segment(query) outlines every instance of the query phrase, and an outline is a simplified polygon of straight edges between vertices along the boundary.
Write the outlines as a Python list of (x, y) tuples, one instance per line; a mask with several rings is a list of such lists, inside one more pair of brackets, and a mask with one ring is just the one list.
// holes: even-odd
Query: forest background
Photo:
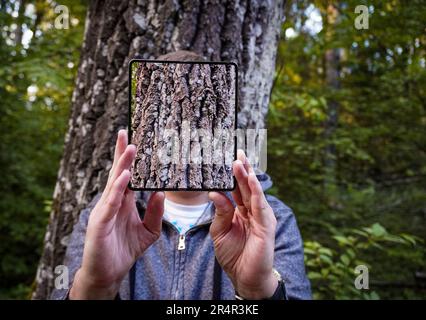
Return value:
[[(343, 299), (347, 298), (364, 299), (426, 299), (426, 149), (426, 4), (422, 0), (362, 1), (302, 1), (286, 2), (267, 123), (268, 133), (268, 172), (275, 183), (270, 193), (278, 196), (295, 211), (305, 244), (305, 259), (315, 298)], [(0, 184), (0, 299), (24, 299), (30, 297), (41, 252), (68, 121), (71, 96), (78, 65), (87, 7), (85, 1), (60, 1), (70, 9), (69, 29), (54, 28), (56, 2), (46, 0), (22, 1), (0, 1), (0, 165), (2, 177)], [(354, 287), (355, 269), (359, 265), (368, 266), (370, 285), (368, 290), (359, 290)], [(360, 14), (355, 12), (355, 6), (366, 5), (369, 13), (369, 29), (357, 29), (353, 23)], [(336, 10), (330, 12), (330, 2)]]

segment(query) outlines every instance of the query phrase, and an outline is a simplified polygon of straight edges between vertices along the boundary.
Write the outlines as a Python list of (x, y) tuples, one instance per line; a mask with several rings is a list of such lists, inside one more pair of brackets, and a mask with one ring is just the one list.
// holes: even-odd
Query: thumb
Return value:
[(234, 214), (235, 209), (231, 202), (224, 194), (216, 192), (209, 192), (209, 199), (214, 203), (216, 210), (214, 219), (210, 228), (210, 233), (213, 239), (223, 234), (228, 232), (231, 227), (232, 221)]

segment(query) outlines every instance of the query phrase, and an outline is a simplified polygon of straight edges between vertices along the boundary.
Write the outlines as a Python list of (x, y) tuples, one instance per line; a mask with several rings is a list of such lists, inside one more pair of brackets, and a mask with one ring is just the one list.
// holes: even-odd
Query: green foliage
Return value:
[[(52, 26), (56, 17), (53, 5), (50, 1), (27, 2), (26, 10), (19, 14), (19, 1), (5, 1), (5, 6), (0, 7), (0, 89), (0, 166), (2, 170), (0, 209), (0, 298), (28, 298), (42, 246), (43, 237), (49, 216), (48, 203), (52, 196), (62, 149), (75, 73), (78, 61), (84, 23), (85, 9), (84, 1), (64, 1), (60, 3), (68, 6), (70, 13), (70, 28), (66, 30), (57, 30)], [(22, 28), (23, 42), (16, 43), (16, 28)]]
[(345, 233), (336, 234), (332, 236), (337, 244), (333, 247), (327, 247), (316, 241), (305, 241), (305, 263), (309, 271), (308, 274), (314, 288), (314, 298), (319, 299), (380, 299), (379, 294), (374, 290), (367, 290), (357, 289), (354, 284), (356, 275), (355, 271), (356, 267), (362, 265), (370, 269), (372, 266), (362, 258), (367, 251), (374, 252), (378, 250), (386, 252), (389, 245), (399, 245), (402, 250), (415, 248), (417, 244), (421, 239), (406, 234), (394, 235), (390, 234), (382, 225), (376, 223), (371, 226), (358, 229), (352, 229)]
[[(334, 236), (352, 228), (361, 230), (366, 225), (384, 226), (393, 234), (411, 234), (424, 239), (426, 234), (425, 208), (426, 204), (426, 129), (426, 36), (424, 32), (424, 19), (426, 8), (422, 1), (302, 1), (287, 2), (285, 13), (286, 17), (278, 50), (276, 74), (268, 118), (268, 170), (275, 184), (272, 191), (294, 209), (304, 238), (308, 246), (336, 250)], [(426, 264), (426, 249), (422, 241), (410, 247), (389, 245), (382, 249), (375, 246), (358, 252), (355, 258), (371, 266), (370, 277), (374, 283), (389, 283), (389, 287), (375, 286), (370, 290), (382, 298), (426, 298), (426, 293), (412, 275), (417, 271), (423, 271)], [(316, 278), (321, 271), (317, 265), (309, 265), (308, 270), (314, 285), (313, 290), (316, 297), (340, 298), (344, 296), (371, 298), (350, 293), (354, 278), (352, 265), (348, 270), (336, 269), (352, 281), (347, 285), (330, 282), (326, 285), (323, 276), (319, 287)], [(357, 30), (354, 26), (355, 6), (366, 3), (370, 10), (369, 30)], [(333, 64), (327, 64), (327, 54), (335, 53), (333, 60), (337, 77), (332, 82), (327, 71), (333, 71)], [(345, 252), (340, 248), (331, 258), (335, 264)], [(337, 121), (333, 123), (333, 105), (336, 109)], [(336, 15), (332, 18), (331, 7), (335, 9)], [(325, 295), (322, 285), (330, 291)], [(307, 253), (307, 265), (312, 255)], [(403, 288), (392, 283), (407, 285)], [(320, 21), (313, 28), (314, 21)]]

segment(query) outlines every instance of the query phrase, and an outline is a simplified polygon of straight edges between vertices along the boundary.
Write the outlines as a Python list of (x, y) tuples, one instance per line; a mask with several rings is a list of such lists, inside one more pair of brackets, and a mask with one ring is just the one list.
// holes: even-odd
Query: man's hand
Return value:
[(274, 213), (266, 200), (260, 184), (243, 151), (238, 150), (238, 158), (233, 165), (233, 169), (237, 182), (237, 187), (232, 195), (237, 207), (233, 206), (231, 201), (223, 194), (215, 192), (210, 192), (209, 197), (214, 202), (216, 209), (215, 217), (210, 228), (210, 233), (214, 243), (215, 253), (219, 263), (230, 278), (237, 293), (245, 299), (262, 299), (272, 297), (278, 285), (278, 280), (273, 274), (273, 268), (276, 220)]
[(112, 299), (116, 296), (121, 282), (134, 263), (150, 245), (159, 238), (161, 230), (161, 222), (164, 209), (164, 194), (160, 192), (151, 195), (143, 221), (141, 221), (137, 210), (133, 191), (127, 188), (130, 177), (129, 169), (135, 156), (135, 145), (127, 145), (127, 134), (125, 130), (119, 130), (113, 164), (109, 174), (108, 182), (100, 199), (91, 213), (88, 224), (83, 255), (82, 266), (77, 272), (69, 295), (70, 299)]

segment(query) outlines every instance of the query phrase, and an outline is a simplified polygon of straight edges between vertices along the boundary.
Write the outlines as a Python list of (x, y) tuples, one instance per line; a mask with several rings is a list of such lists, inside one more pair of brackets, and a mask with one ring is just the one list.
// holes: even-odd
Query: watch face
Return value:
[(236, 158), (236, 138), (235, 133), (237, 117), (236, 109), (237, 103), (237, 67), (234, 63), (216, 62), (193, 62), (146, 60), (131, 60), (129, 71), (130, 90), (129, 123), (129, 143), (136, 145), (136, 156), (131, 168), (130, 189), (138, 190), (234, 190), (235, 180), (232, 173), (232, 163)]

